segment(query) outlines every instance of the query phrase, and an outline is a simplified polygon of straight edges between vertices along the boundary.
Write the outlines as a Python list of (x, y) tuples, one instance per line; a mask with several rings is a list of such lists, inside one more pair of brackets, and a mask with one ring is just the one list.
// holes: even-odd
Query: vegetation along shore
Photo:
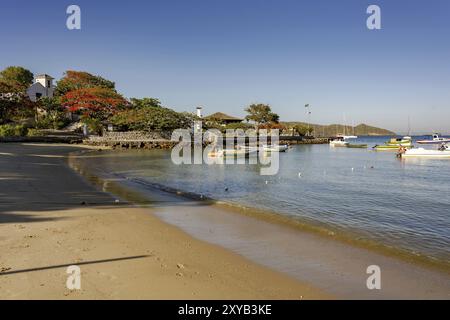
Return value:
[[(326, 139), (342, 132), (353, 132), (360, 135), (393, 135), (393, 132), (365, 125), (353, 127), (338, 125), (323, 126), (299, 122), (281, 122), (279, 115), (273, 112), (271, 106), (261, 103), (254, 103), (245, 108), (247, 116), (241, 119), (218, 112), (204, 117), (192, 112), (178, 112), (164, 106), (155, 98), (126, 98), (118, 92), (113, 81), (87, 72), (68, 70), (54, 86), (54, 78), (46, 74), (34, 76), (32, 72), (22, 67), (7, 67), (0, 74), (0, 142), (37, 142), (61, 142), (78, 143), (83, 142), (93, 145), (105, 145), (122, 148), (169, 148), (173, 145), (162, 141), (170, 140), (172, 130), (192, 128), (195, 121), (202, 120), (204, 129), (217, 129), (224, 132), (228, 129), (278, 129), (284, 143), (328, 143)], [(117, 132), (123, 133), (123, 139), (117, 139)], [(129, 138), (139, 132), (141, 137)]]

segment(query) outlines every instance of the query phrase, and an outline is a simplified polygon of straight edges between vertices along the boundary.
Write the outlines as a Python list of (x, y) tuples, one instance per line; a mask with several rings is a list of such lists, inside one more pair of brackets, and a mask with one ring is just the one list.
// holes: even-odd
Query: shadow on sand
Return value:
[(21, 273), (41, 271), (45, 270), (63, 268), (68, 267), (74, 265), (79, 266), (84, 265), (97, 264), (115, 262), (128, 260), (141, 259), (146, 258), (151, 256), (148, 255), (141, 255), (137, 256), (133, 256), (117, 258), (97, 260), (90, 261), (78, 262), (70, 264), (63, 264), (50, 266), (40, 267), (25, 269), (10, 271), (0, 272), (0, 276), (11, 275)]
[[(198, 199), (192, 194), (180, 194), (176, 197), (168, 190), (158, 190), (152, 186), (144, 186), (154, 190), (156, 197), (152, 198), (135, 193), (119, 184), (112, 183), (98, 178), (79, 174), (70, 168), (67, 161), (69, 153), (83, 150), (83, 148), (75, 145), (16, 143), (0, 143), (0, 224), (15, 223), (30, 223), (57, 220), (62, 218), (39, 216), (39, 212), (59, 211), (90, 207), (114, 208), (130, 206), (130, 202), (149, 207), (176, 206), (206, 206), (211, 205), (215, 202), (210, 199)], [(88, 161), (96, 161), (95, 156)], [(121, 198), (120, 202), (114, 194)], [(35, 214), (26, 214), (31, 211)]]

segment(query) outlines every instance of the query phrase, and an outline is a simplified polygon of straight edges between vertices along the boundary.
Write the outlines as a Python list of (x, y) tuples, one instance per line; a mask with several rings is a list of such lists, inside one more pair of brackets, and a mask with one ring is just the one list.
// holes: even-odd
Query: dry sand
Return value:
[[(163, 222), (154, 216), (149, 209), (114, 204), (114, 197), (106, 193), (99, 192), (66, 166), (65, 159), (67, 152), (77, 151), (80, 147), (64, 145), (20, 144), (0, 144), (0, 299), (312, 299), (331, 298), (322, 292), (285, 275), (258, 265), (238, 255), (219, 247), (193, 238), (177, 228)], [(66, 287), (68, 265), (78, 265), (81, 269), (81, 290), (70, 291)]]

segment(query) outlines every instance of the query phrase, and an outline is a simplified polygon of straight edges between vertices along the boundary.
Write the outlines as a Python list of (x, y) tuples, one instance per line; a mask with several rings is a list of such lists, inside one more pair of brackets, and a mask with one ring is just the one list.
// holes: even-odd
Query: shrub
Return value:
[(99, 135), (102, 135), (104, 128), (103, 124), (102, 123), (99, 119), (84, 117), (82, 118), (82, 122), (88, 126), (89, 131), (95, 133)]
[(65, 117), (64, 114), (62, 114), (55, 117), (43, 116), (36, 121), (35, 126), (38, 129), (61, 129), (68, 125), (71, 121)]
[(41, 130), (33, 128), (29, 128), (27, 134), (27, 136), (33, 137), (37, 136), (41, 136), (42, 134)]
[(60, 129), (69, 124), (70, 120), (68, 119), (66, 110), (61, 104), (58, 98), (50, 98), (46, 97), (42, 98), (38, 101), (38, 106), (42, 111), (38, 118), (36, 122), (36, 127), (42, 129)]
[(27, 136), (28, 129), (23, 125), (10, 124), (6, 124), (4, 125), (0, 125), (0, 136), (3, 137), (23, 136)]

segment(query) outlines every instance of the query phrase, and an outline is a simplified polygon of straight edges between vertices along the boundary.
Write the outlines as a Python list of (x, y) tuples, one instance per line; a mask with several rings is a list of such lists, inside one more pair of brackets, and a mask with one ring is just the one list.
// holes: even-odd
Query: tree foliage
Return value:
[(132, 108), (137, 108), (156, 107), (162, 107), (161, 104), (160, 100), (155, 98), (144, 98), (140, 99), (136, 98), (131, 98), (130, 100)]
[(111, 118), (111, 122), (122, 130), (155, 131), (165, 132), (172, 131), (176, 129), (190, 128), (192, 126), (194, 115), (186, 113), (180, 113), (168, 108), (162, 107), (157, 99), (149, 98), (145, 98), (143, 99), (131, 99), (133, 107), (122, 110), (118, 112)]
[(258, 129), (266, 129), (268, 130), (277, 129), (281, 131), (285, 130), (286, 128), (286, 126), (282, 124), (273, 122), (266, 122), (268, 123), (260, 124), (258, 127)]
[(11, 122), (28, 118), (33, 117), (35, 110), (35, 106), (33, 102), (29, 100), (28, 96), (25, 93), (17, 83), (17, 82), (10, 83), (5, 81), (0, 81), (0, 124)]
[(26, 119), (31, 118), (35, 115), (35, 107), (33, 102), (28, 99), (24, 99), (20, 101), (18, 100), (0, 99), (0, 124), (11, 122), (18, 121)]
[(33, 82), (34, 76), (32, 72), (22, 67), (16, 66), (10, 66), (0, 72), (0, 82), (2, 82), (4, 86), (8, 86), (9, 93), (25, 92), (28, 88)]
[(68, 92), (83, 89), (98, 87), (108, 89), (115, 92), (115, 83), (99, 76), (93, 75), (87, 72), (74, 71), (70, 70), (65, 72), (64, 77), (58, 82), (56, 87), (55, 94), (59, 96), (62, 96), (68, 93)]
[(304, 125), (298, 124), (293, 127), (293, 129), (298, 135), (302, 136), (306, 136), (312, 133), (314, 129), (312, 127), (308, 127)]
[(59, 98), (57, 97), (49, 98), (45, 97), (40, 99), (37, 103), (38, 107), (41, 111), (41, 114), (37, 118), (36, 127), (44, 129), (60, 129), (68, 124), (69, 120), (67, 116), (67, 110), (62, 106)]
[(64, 96), (61, 97), (61, 104), (70, 112), (81, 114), (86, 117), (99, 119), (100, 120), (104, 120), (122, 108), (126, 107), (129, 103), (121, 95), (109, 88), (99, 87), (94, 87), (90, 88), (83, 88), (67, 92)]
[(262, 104), (258, 103), (260, 104), (252, 104), (247, 108), (244, 110), (249, 114), (246, 116), (246, 120), (255, 122), (256, 125), (264, 124), (272, 122), (277, 124), (279, 120), (279, 116), (277, 114), (273, 113), (270, 106), (266, 104)]

